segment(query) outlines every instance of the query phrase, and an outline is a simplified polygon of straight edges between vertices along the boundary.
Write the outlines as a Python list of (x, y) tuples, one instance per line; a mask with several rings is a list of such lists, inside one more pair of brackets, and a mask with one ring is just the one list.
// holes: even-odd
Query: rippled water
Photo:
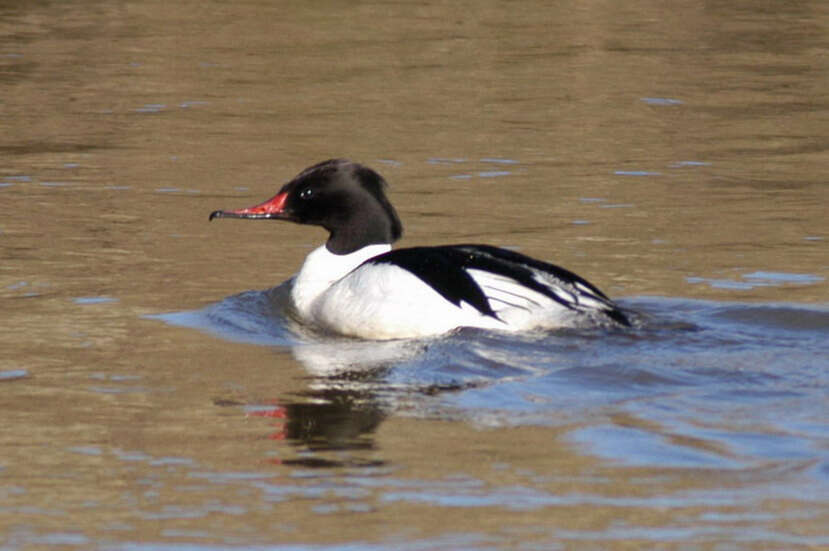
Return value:
[[(828, 429), (829, 308), (826, 57), (829, 4), (820, 2), (592, 2), (314, 3), (75, 0), (71, 3), (11, 0), (0, 6), (0, 550), (59, 549), (165, 550), (502, 549), (829, 549)], [(263, 201), (304, 167), (330, 157), (350, 157), (382, 172), (406, 230), (401, 246), (477, 242), (506, 247), (572, 269), (642, 316), (633, 330), (583, 329), (519, 335), (467, 330), (428, 340), (373, 343), (319, 336), (284, 317), (284, 289), (271, 287), (289, 278), (325, 236), (318, 229), (278, 223), (207, 224), (208, 212)]]
[[(428, 504), (438, 507), (501, 507), (519, 512), (553, 506), (591, 506), (706, 509), (670, 529), (650, 530), (620, 526), (602, 533), (608, 540), (634, 538), (663, 543), (691, 538), (731, 538), (733, 542), (774, 541), (780, 545), (829, 545), (827, 534), (796, 538), (758, 528), (772, 516), (762, 510), (769, 499), (797, 503), (776, 519), (820, 519), (829, 487), (829, 404), (828, 400), (829, 308), (783, 303), (753, 304), (647, 297), (621, 300), (621, 304), (640, 313), (636, 329), (577, 329), (519, 335), (464, 329), (436, 339), (370, 342), (314, 336), (286, 320), (283, 310), (285, 286), (233, 296), (200, 310), (159, 315), (161, 320), (205, 330), (219, 337), (289, 350), (313, 378), (301, 402), (245, 405), (253, 415), (275, 416), (283, 421), (280, 437), (304, 441), (317, 450), (360, 448), (388, 415), (462, 421), (481, 428), (558, 427), (565, 430), (561, 438), (585, 454), (631, 468), (643, 469), (634, 495), (608, 496), (602, 476), (582, 484), (577, 492), (547, 492), (541, 484), (491, 487), (472, 476), (427, 483), (397, 480), (392, 473), (350, 476), (338, 481), (337, 489), (347, 495), (380, 492), (382, 501)], [(337, 464), (312, 453), (292, 464), (315, 466)], [(566, 539), (596, 539), (596, 532), (573, 530), (558, 533)], [(689, 472), (702, 479), (688, 487), (680, 487)], [(459, 548), (476, 548), (484, 542), (456, 543)], [(299, 490), (273, 487), (279, 496)]]
[[(385, 415), (403, 410), (408, 415), (458, 418), (486, 426), (568, 424), (588, 420), (590, 425), (570, 435), (585, 451), (632, 465), (733, 468), (749, 468), (778, 460), (800, 460), (815, 477), (815, 496), (826, 489), (829, 458), (821, 452), (824, 437), (829, 436), (826, 361), (829, 356), (829, 309), (793, 304), (746, 304), (650, 297), (621, 300), (619, 304), (640, 313), (637, 329), (571, 329), (514, 335), (466, 328), (435, 339), (380, 342), (319, 337), (286, 317), (284, 286), (265, 291), (249, 291), (198, 310), (156, 316), (169, 323), (202, 329), (223, 338), (288, 349), (314, 379), (314, 386), (330, 402), (353, 404), (352, 396), (359, 396), (359, 403)], [(623, 426), (611, 422), (619, 414), (628, 420)], [(349, 423), (350, 411), (345, 407), (343, 423)]]

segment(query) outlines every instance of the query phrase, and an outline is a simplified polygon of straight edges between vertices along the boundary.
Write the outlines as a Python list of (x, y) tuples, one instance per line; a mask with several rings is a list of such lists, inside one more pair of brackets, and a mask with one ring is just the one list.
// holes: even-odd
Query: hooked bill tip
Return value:
[(215, 218), (221, 218), (223, 214), (222, 210), (217, 210), (210, 213), (209, 218), (208, 220), (211, 221)]

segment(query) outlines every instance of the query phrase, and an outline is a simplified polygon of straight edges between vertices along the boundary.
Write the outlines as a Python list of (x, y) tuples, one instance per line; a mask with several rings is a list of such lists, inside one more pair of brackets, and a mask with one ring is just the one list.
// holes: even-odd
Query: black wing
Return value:
[(630, 325), (628, 318), (610, 299), (596, 287), (581, 277), (563, 268), (512, 251), (485, 245), (455, 245), (432, 247), (415, 247), (394, 250), (371, 259), (367, 263), (390, 263), (405, 269), (426, 283), (452, 304), (460, 306), (461, 301), (466, 302), (483, 314), (498, 319), (485, 292), (467, 270), (478, 270), (510, 279), (527, 288), (551, 299), (568, 309), (578, 311), (596, 309), (596, 303), (601, 307), (597, 309), (621, 325)]

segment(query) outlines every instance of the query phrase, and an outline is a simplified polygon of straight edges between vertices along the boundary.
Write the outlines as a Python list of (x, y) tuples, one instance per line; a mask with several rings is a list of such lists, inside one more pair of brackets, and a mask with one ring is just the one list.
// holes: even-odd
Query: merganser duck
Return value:
[(512, 331), (580, 325), (586, 321), (631, 325), (627, 315), (594, 285), (568, 270), (511, 251), (487, 245), (457, 245), (392, 249), (391, 245), (402, 236), (402, 225), (394, 208), (385, 195), (386, 180), (374, 170), (349, 160), (331, 159), (309, 167), (292, 179), (273, 197), (260, 204), (237, 210), (216, 210), (208, 218), (274, 219), (321, 226), (331, 234), (325, 244), (310, 253), (293, 281), (290, 294), (298, 319), (337, 334), (370, 339), (388, 339), (433, 336), (461, 327), (471, 327)]

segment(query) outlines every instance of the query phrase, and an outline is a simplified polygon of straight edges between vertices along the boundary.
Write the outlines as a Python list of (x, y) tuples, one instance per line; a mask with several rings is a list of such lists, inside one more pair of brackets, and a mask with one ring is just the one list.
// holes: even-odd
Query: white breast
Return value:
[(337, 255), (330, 252), (324, 245), (316, 249), (309, 254), (299, 272), (295, 277), (291, 295), (295, 307), (301, 318), (308, 320), (312, 320), (313, 303), (337, 281), (368, 259), (391, 250), (391, 245), (385, 244), (368, 246), (347, 255)]

